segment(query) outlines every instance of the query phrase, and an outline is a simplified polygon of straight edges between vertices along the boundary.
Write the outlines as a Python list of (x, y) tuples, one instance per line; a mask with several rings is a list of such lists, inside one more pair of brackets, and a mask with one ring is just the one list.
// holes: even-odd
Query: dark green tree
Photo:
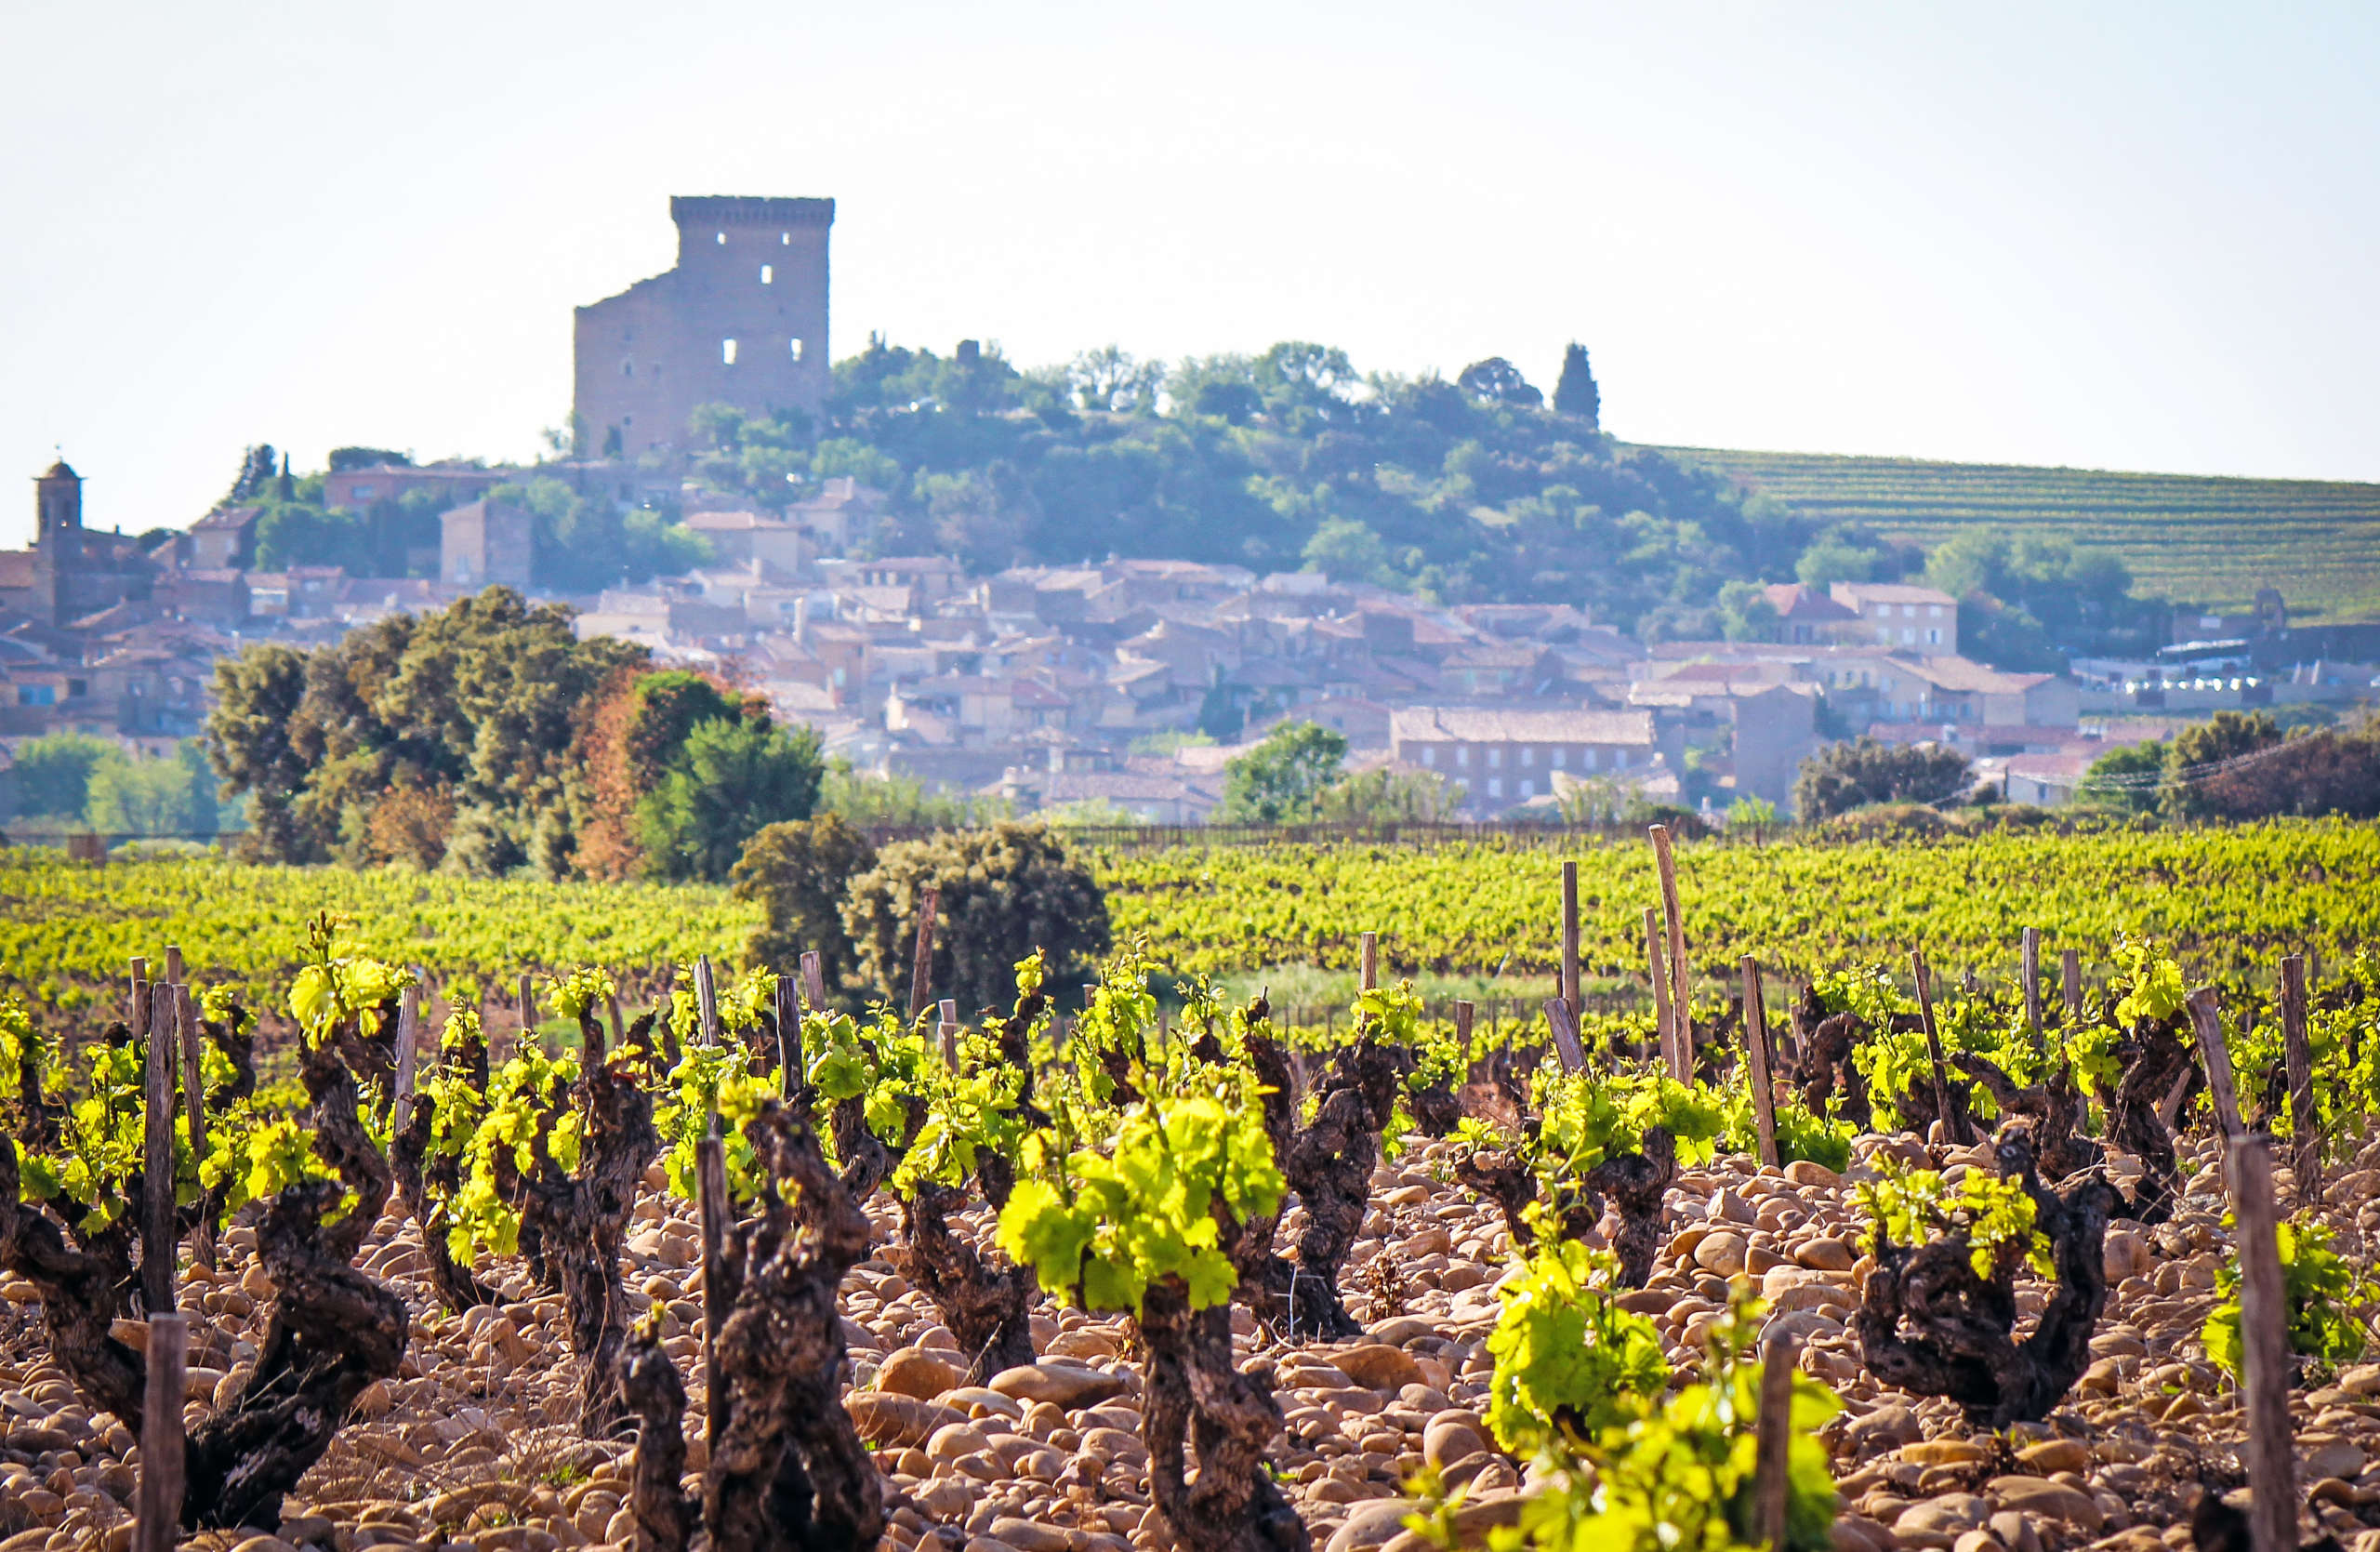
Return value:
[(1582, 344), (1573, 341), (1567, 346), (1552, 405), (1556, 413), (1582, 420), (1589, 429), (1599, 429), (1600, 393), (1590, 366), (1588, 352)]
[(940, 892), (931, 972), (933, 996), (958, 999), (965, 1015), (1006, 1006), (1014, 1000), (1015, 964), (1038, 948), (1048, 955), (1048, 984), (1062, 988), (1080, 983), (1112, 944), (1105, 898), (1091, 870), (1042, 825), (1003, 822), (985, 829), (954, 831), (884, 847), (876, 867), (853, 881), (842, 914), (857, 954), (856, 991), (906, 1007), (920, 898), (929, 884)]
[(1935, 804), (1955, 801), (1966, 792), (1973, 779), (1969, 759), (1955, 750), (1940, 747), (1886, 744), (1864, 736), (1855, 741), (1827, 746), (1802, 763), (1792, 792), (1795, 816), (1805, 821), (1823, 819), (1871, 804), (1891, 803)]
[(1318, 795), (1340, 776), (1349, 744), (1342, 735), (1308, 721), (1280, 725), (1247, 753), (1226, 763), (1225, 790), (1217, 817), (1229, 823), (1289, 823), (1313, 818)]
[(815, 730), (804, 728), (790, 733), (775, 728), (765, 715), (707, 720), (694, 724), (656, 788), (637, 804), (639, 838), (654, 873), (671, 880), (725, 880), (752, 837), (769, 825), (807, 818), (815, 803), (825, 764)]
[(2212, 778), (2243, 757), (2256, 754), (2282, 742), (2283, 733), (2270, 712), (2216, 711), (2208, 722), (2183, 728), (2175, 735), (2165, 755), (2165, 778), (2159, 789), (2159, 807), (2177, 818), (2222, 817), (2222, 807), (2212, 789)]
[(1527, 382), (1525, 377), (1506, 359), (1498, 355), (1466, 366), (1456, 379), (1456, 387), (1482, 404), (1525, 408), (1540, 408), (1544, 402), (1541, 391)]
[(106, 762), (123, 758), (114, 742), (79, 733), (64, 732), (31, 739), (17, 747), (13, 770), (16, 811), (25, 815), (81, 816), (85, 812), (93, 774)]
[(878, 852), (864, 834), (831, 811), (806, 820), (770, 824), (752, 837), (731, 872), (734, 897), (760, 905), (764, 915), (747, 943), (748, 961), (790, 975), (806, 950), (820, 954), (822, 976), (830, 992), (840, 992), (856, 970), (856, 954), (841, 913), (853, 880), (877, 866)]
[(2134, 813), (2150, 812), (2158, 805), (2158, 788), (2168, 750), (2165, 741), (2150, 740), (2109, 749), (2091, 763), (2075, 793), (2076, 802), (2122, 808)]

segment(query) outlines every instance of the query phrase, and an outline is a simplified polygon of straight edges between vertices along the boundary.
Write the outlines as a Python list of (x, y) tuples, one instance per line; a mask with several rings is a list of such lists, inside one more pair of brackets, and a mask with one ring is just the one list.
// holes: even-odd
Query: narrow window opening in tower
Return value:
[(790, 339), (790, 352), (792, 360), (799, 362), (802, 359), (803, 352), (803, 340), (798, 337)]
[(633, 366), (632, 358), (624, 358), (622, 365), (622, 372), (624, 377), (633, 377)]
[(773, 284), (773, 266), (764, 264), (760, 268), (760, 279), (761, 284), (766, 285)]
[(737, 341), (733, 338), (722, 339), (722, 354), (723, 364), (732, 365), (735, 363), (737, 354)]

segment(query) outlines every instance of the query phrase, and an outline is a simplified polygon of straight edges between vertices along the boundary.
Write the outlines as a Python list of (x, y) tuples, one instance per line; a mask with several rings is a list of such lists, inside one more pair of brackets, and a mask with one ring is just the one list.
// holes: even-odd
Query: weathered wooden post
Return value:
[(625, 1028), (618, 995), (615, 992), (606, 995), (606, 1011), (613, 1046), (615, 1050), (625, 1043)]
[(1774, 1552), (1782, 1552), (1785, 1543), (1790, 1490), (1791, 1402), (1798, 1344), (1792, 1336), (1781, 1332), (1765, 1340), (1755, 1434), (1755, 1458), (1753, 1542)]
[(1579, 869), (1576, 860), (1565, 860), (1561, 866), (1561, 995), (1575, 1017), (1581, 1012), (1580, 983), (1580, 927), (1579, 898)]
[(157, 1311), (149, 1315), (141, 1439), (141, 1460), (137, 1484), (132, 1552), (173, 1552), (178, 1539), (178, 1524), (185, 1495), (185, 1436), (183, 1413), (187, 1370), (187, 1318), (173, 1311)]
[(419, 987), (411, 985), (402, 990), (394, 1042), (393, 1132), (401, 1134), (407, 1127), (417, 1080), (416, 1037), (419, 1013)]
[(1375, 989), (1378, 985), (1378, 944), (1376, 931), (1364, 931), (1359, 935), (1359, 988), (1364, 990)]
[[(177, 984), (174, 988), (183, 1096), (189, 1138), (194, 1159), (205, 1160), (208, 1148), (203, 1065), (203, 1029), (186, 985)], [(195, 1239), (195, 1254), (199, 1263), (212, 1272), (215, 1267), (215, 1230), (213, 1223), (203, 1215)]]
[(149, 987), (146, 958), (134, 956), (130, 961), (130, 997), (127, 1022), (132, 1036), (137, 1040), (146, 1037), (149, 1014)]
[(165, 953), (165, 968), (164, 979), (167, 984), (179, 985), (185, 981), (182, 949), (177, 945), (168, 945)]
[(1757, 1131), (1759, 1158), (1764, 1165), (1778, 1166), (1768, 1041), (1759, 967), (1755, 957), (1747, 954), (1740, 959), (1748, 1069)]
[(1691, 1082), (1691, 1069), (1681, 1055), (1674, 1033), (1660, 923), (1655, 908), (1648, 907), (1644, 910), (1648, 973), (1651, 986), (1661, 1055), (1673, 1077), (1682, 1082)]
[(700, 1040), (705, 1045), (717, 1046), (721, 1041), (714, 975), (707, 954), (697, 957), (694, 978)]
[(791, 1098), (806, 1081), (806, 1061), (801, 1027), (805, 1015), (798, 979), (787, 976), (779, 980), (776, 990), (777, 1053), (780, 1065), (780, 1092), (785, 1097)]
[(517, 1005), (521, 1023), (520, 1041), (524, 1047), (537, 1040), (538, 1020), (532, 978), (530, 973), (524, 972), (520, 975), (518, 981)]
[(1473, 1032), (1476, 1007), (1470, 1001), (1457, 1000), (1453, 1004), (1453, 1016), (1457, 1041), (1466, 1067), (1476, 1058), (1473, 1044)]
[[(2188, 1006), (2205, 1067), (2209, 1095), (2222, 1135), (2227, 1160), (2229, 1143), (2242, 1134), (2243, 1127), (2237, 1101), (2234, 1074), (2221, 1026), (2219, 994), (2210, 986), (2192, 990), (2188, 997)], [(2226, 1179), (2233, 1190), (2236, 1206), (2237, 1182)]]
[(957, 1036), (959, 1031), (958, 1004), (955, 1000), (942, 1000), (938, 1005), (938, 1038), (945, 1069), (956, 1070), (958, 1064)]
[(144, 1139), (141, 1242), (142, 1251), (141, 1281), (145, 1310), (152, 1313), (174, 1310), (178, 1239), (176, 1227), (174, 1100), (179, 1075), (176, 1059), (177, 988), (167, 983), (156, 983), (152, 989), (144, 1071)]
[(1543, 1006), (1556, 1053), (1566, 1073), (1575, 1074), (1582, 1069), (1584, 1063), (1576, 1017), (1561, 998), (1545, 999)]
[(1655, 825), (1648, 829), (1654, 845), (1667, 928), (1667, 966), (1671, 984), (1670, 1005), (1671, 1027), (1679, 1059), (1687, 1072), (1691, 1072), (1695, 1056), (1691, 1011), (1691, 984), (1686, 950), (1686, 939), (1676, 879), (1670, 829), (1664, 825)]
[(826, 1004), (826, 994), (823, 977), (823, 965), (821, 957), (817, 951), (805, 951), (800, 958), (801, 975), (808, 1007), (816, 1011), (825, 1011)]
[(1922, 950), (1911, 949), (1911, 960), (1920, 1007), (1921, 1018), (1927, 1045), (1934, 1092), (1946, 1139), (1953, 1144), (1967, 1145), (1975, 1141), (1969, 1129), (1957, 1119), (1951, 1109), (1947, 1068), (1931, 996), (1930, 974)]
[(2303, 1204), (2319, 1202), (2321, 1169), (2320, 1124), (2312, 1086), (2305, 962), (2301, 955), (2289, 955), (2281, 962), (2281, 1003), (2293, 1132), (2293, 1174), (2296, 1198)]
[(2262, 1135), (2235, 1135), (2228, 1140), (2226, 1157), (2233, 1198), (2241, 1270), (2241, 1317), (2245, 1440), (2241, 1448), (2251, 1490), (2250, 1529), (2253, 1552), (2294, 1552), (2298, 1545), (2297, 1503), (2294, 1482), (2293, 1429), (2288, 1405), (2292, 1373), (2284, 1283), (2278, 1250), (2270, 1141)]
[(2082, 990), (2079, 950), (2068, 948), (2060, 952), (2061, 992), (2065, 1010), (2065, 1024), (2069, 1029), (2079, 1028), (2082, 1020)]
[(715, 1112), (710, 1118), (707, 1134), (697, 1142), (697, 1187), (701, 1233), (703, 1292), (703, 1322), (702, 1361), (706, 1396), (706, 1439), (714, 1450), (724, 1421), (724, 1394), (719, 1376), (717, 1348), (730, 1302), (721, 1288), (730, 1202), (726, 1182), (721, 1120)]
[(2027, 926), (2022, 931), (2020, 959), (2027, 1025), (2039, 1049), (2043, 1029), (2040, 991), (2040, 935), (2038, 927)]
[(938, 909), (938, 886), (928, 885), (922, 892), (919, 903), (919, 913), (908, 1015), (913, 1021), (931, 1002), (932, 940)]

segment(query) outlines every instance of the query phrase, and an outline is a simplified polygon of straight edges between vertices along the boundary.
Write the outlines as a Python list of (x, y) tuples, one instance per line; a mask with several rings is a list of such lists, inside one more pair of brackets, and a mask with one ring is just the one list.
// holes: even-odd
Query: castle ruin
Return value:
[(580, 456), (614, 458), (678, 452), (686, 445), (688, 418), (698, 405), (724, 402), (759, 418), (792, 408), (821, 418), (830, 382), (828, 338), (828, 240), (835, 206), (831, 198), (679, 197), (670, 199), (670, 217), (680, 232), (676, 268), (575, 312), (574, 404)]

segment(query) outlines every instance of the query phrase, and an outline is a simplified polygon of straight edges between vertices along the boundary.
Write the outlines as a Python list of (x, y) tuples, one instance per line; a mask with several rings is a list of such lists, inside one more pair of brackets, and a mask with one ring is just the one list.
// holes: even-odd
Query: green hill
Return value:
[(2013, 531), (2035, 527), (2118, 551), (2135, 575), (2137, 591), (2208, 605), (2244, 609), (2261, 585), (2279, 588), (2294, 620), (2380, 620), (2380, 484), (2193, 476), (1940, 462), (1891, 458), (1661, 447), (1672, 458), (1719, 471), (1792, 506), (1806, 520), (1861, 523), (1882, 534), (1934, 547), (1962, 525), (1990, 524)]

